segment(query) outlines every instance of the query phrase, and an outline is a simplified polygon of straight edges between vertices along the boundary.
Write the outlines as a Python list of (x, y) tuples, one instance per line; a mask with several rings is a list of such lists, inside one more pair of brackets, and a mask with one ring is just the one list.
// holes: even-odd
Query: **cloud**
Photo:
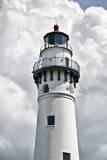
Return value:
[[(88, 159), (95, 160), (99, 157), (97, 156), (103, 157), (100, 159), (106, 159), (107, 157), (101, 153), (101, 146), (106, 145), (107, 141), (106, 137), (107, 131), (105, 130), (106, 126), (107, 118), (106, 114), (107, 112), (106, 106), (107, 102), (107, 98), (106, 94), (107, 90), (106, 78), (107, 80), (106, 69), (106, 61), (104, 64), (104, 62), (106, 58), (106, 45), (107, 39), (106, 35), (107, 35), (106, 19), (107, 11), (102, 8), (93, 7), (86, 9), (83, 19), (79, 21), (79, 23), (74, 25), (71, 33), (72, 37), (71, 43), (73, 44), (74, 52), (76, 54), (75, 59), (79, 59), (77, 60), (80, 61), (81, 67), (81, 77), (79, 87), (77, 91), (77, 117), (78, 127), (80, 127), (80, 129), (78, 129), (78, 133), (80, 148), (80, 156), (82, 160)], [(91, 152), (92, 154), (91, 159), (90, 156)]]
[[(1, 87), (0, 94), (0, 100), (1, 104), (0, 115), (0, 159), (10, 159), (10, 157), (14, 157), (12, 158), (18, 157), (23, 159), (23, 153), (19, 155), (18, 155), (21, 150), (21, 152), (25, 150), (27, 152), (26, 155), (28, 158), (31, 151), (31, 147), (30, 146), (26, 148), (26, 146), (28, 143), (32, 146), (35, 144), (33, 143), (34, 137), (34, 133), (33, 135), (32, 131), (34, 132), (36, 117), (35, 113), (31, 106), (33, 106), (32, 102), (29, 99), (29, 97), (26, 92), (21, 89), (17, 84), (8, 78), (0, 77), (0, 89)], [(29, 154), (28, 151), (27, 151), (29, 148)], [(31, 137), (30, 139), (28, 138)]]
[(1, 1), (0, 24), (0, 66), (0, 101), (1, 105), (0, 110), (0, 159), (3, 160), (23, 159), (29, 160), (33, 158), (36, 124), (37, 100), (37, 91), (32, 76), (32, 71), (33, 65), (39, 56), (40, 48), (43, 44), (43, 36), (48, 32), (52, 31), (56, 16), (61, 30), (70, 35), (70, 44), (73, 49), (73, 59), (79, 63), (81, 67), (81, 77), (75, 93), (76, 99), (76, 110), (80, 157), (81, 160), (97, 160), (99, 156), (101, 160), (107, 160), (106, 152), (107, 146), (107, 137), (106, 139), (107, 132), (106, 127), (107, 117), (106, 115), (107, 111), (106, 107), (107, 99), (107, 74), (106, 70), (107, 66), (106, 60), (107, 56), (106, 52), (107, 48), (107, 12), (104, 8), (90, 7), (84, 12), (76, 2), (64, 0), (47, 1), (43, 0), (27, 0), (29, 1), (21, 0), (7, 0)]

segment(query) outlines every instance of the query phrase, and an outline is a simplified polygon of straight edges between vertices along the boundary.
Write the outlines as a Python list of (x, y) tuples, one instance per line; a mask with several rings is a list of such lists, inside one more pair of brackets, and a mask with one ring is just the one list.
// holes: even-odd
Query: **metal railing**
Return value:
[(36, 61), (33, 67), (33, 71), (36, 71), (45, 67), (58, 66), (70, 68), (75, 70), (79, 72), (80, 72), (80, 67), (77, 62), (74, 61), (70, 59), (61, 57), (50, 57), (52, 58), (47, 58), (40, 60), (37, 62)]
[(59, 47), (69, 49), (71, 51), (72, 51), (72, 47), (67, 44), (69, 43), (61, 44), (60, 45), (56, 43), (57, 44), (53, 45), (47, 43), (40, 48), (40, 52), (44, 50), (45, 49), (55, 47)]

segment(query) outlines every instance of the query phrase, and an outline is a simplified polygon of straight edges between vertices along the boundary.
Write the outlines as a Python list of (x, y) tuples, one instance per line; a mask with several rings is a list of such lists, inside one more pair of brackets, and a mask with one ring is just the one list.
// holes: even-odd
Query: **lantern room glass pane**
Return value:
[(55, 36), (56, 35), (53, 34), (49, 35), (48, 39), (48, 43), (54, 45), (55, 40)]
[(48, 37), (46, 37), (45, 40), (46, 43), (48, 43)]
[(59, 45), (67, 43), (68, 40), (66, 36), (60, 33), (51, 33), (53, 34), (49, 34), (45, 39), (45, 43), (47, 43), (51, 45)]
[(58, 45), (62, 44), (62, 35), (60, 34), (55, 34), (55, 45), (57, 45), (58, 43)]
[(63, 35), (62, 36), (62, 44), (68, 43), (67, 42), (67, 37)]

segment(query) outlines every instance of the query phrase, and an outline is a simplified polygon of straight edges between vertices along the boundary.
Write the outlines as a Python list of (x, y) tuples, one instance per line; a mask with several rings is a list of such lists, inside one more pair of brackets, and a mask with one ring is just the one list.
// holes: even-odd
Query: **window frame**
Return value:
[[(44, 85), (44, 87), (43, 87), (43, 93), (49, 93), (49, 85), (48, 84)], [(45, 89), (47, 89), (46, 91)], [(47, 88), (46, 88), (47, 87)]]
[[(71, 154), (67, 152), (63, 152), (63, 160), (71, 160)], [(68, 157), (69, 158), (66, 157), (67, 155)], [(65, 159), (64, 157), (65, 155)]]
[[(47, 126), (55, 126), (55, 115), (50, 115), (48, 116), (47, 117)], [(52, 118), (50, 117), (54, 117), (53, 121), (54, 123), (53, 124), (49, 124), (49, 118)]]

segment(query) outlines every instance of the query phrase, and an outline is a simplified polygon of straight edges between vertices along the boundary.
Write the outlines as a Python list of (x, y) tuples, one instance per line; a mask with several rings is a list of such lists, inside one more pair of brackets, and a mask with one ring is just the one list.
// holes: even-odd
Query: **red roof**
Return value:
[(55, 34), (57, 31), (58, 34), (62, 34), (66, 36), (69, 41), (69, 36), (63, 32), (61, 32), (59, 31), (59, 27), (56, 23), (56, 25), (54, 25), (54, 31), (52, 32), (47, 33), (44, 37), (44, 39), (47, 37), (51, 34)]

